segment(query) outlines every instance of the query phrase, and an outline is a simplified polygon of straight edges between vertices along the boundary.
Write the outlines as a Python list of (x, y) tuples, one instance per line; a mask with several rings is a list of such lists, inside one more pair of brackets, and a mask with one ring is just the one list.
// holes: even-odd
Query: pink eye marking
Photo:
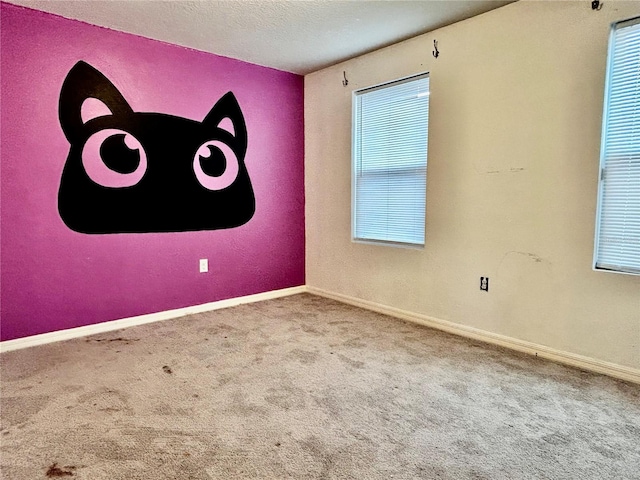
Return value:
[(127, 147), (132, 150), (142, 150), (142, 147), (136, 138), (129, 134), (127, 134), (124, 138), (124, 142)]
[(136, 185), (143, 177), (147, 169), (147, 156), (140, 142), (132, 135), (126, 131), (115, 129), (104, 129), (90, 136), (82, 149), (82, 162), (85, 170), (90, 179), (99, 185), (110, 188), (121, 188)]
[(209, 141), (200, 146), (194, 157), (193, 169), (200, 184), (205, 188), (209, 190), (221, 190), (226, 188), (234, 182), (239, 172), (239, 162), (236, 155), (230, 147), (221, 141)]

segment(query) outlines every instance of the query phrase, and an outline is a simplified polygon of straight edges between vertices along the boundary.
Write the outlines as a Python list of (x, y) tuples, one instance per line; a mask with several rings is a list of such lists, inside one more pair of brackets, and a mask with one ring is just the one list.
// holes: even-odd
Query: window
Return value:
[(355, 241), (370, 241), (378, 243), (424, 246), (425, 235), (426, 179), (429, 99), (429, 78), (427, 73), (398, 81), (354, 92), (353, 103), (353, 115), (352, 236)]
[(640, 275), (640, 18), (614, 24), (610, 38), (603, 120), (598, 207), (594, 260), (594, 268)]

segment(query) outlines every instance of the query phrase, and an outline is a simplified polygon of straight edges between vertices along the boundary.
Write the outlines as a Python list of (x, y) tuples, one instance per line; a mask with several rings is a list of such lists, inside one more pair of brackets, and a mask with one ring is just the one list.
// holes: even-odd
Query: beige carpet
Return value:
[(311, 295), (304, 294), (8, 353), (1, 354), (1, 470), (3, 479), (26, 480), (53, 478), (100, 480), (165, 479), (415, 479), (640, 479), (640, 387), (481, 344)]

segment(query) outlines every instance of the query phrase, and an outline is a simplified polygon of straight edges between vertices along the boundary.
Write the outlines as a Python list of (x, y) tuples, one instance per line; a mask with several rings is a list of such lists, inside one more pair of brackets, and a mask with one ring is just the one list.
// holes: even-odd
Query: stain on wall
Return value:
[[(1, 194), (1, 340), (21, 337), (304, 284), (303, 77), (94, 26), (37, 11), (2, 3), (1, 8)], [(130, 164), (111, 164), (121, 176), (108, 192), (131, 187), (143, 158), (134, 156), (144, 147), (147, 165), (171, 165), (157, 159), (180, 151), (182, 165), (201, 171), (188, 179), (208, 200), (188, 196), (194, 191), (176, 171), (155, 177), (158, 183), (145, 185), (138, 179), (139, 195), (134, 199), (89, 201), (92, 191), (76, 189), (77, 173), (86, 172), (81, 150), (89, 143), (90, 132), (82, 128), (99, 125), (105, 129), (124, 130), (123, 108), (146, 124), (133, 139), (115, 133), (95, 141), (108, 143), (103, 154), (127, 147), (134, 155)], [(66, 116), (60, 97), (65, 80), (80, 60), (100, 74), (121, 98), (117, 105), (97, 95), (74, 107), (70, 118)], [(199, 258), (209, 259), (209, 273), (198, 273)], [(237, 173), (224, 177), (225, 168), (237, 158)], [(81, 212), (71, 229), (64, 223), (75, 215), (61, 212)], [(232, 196), (221, 179), (239, 187)], [(88, 206), (100, 204), (103, 211), (92, 211)], [(151, 122), (159, 129), (148, 137)]]

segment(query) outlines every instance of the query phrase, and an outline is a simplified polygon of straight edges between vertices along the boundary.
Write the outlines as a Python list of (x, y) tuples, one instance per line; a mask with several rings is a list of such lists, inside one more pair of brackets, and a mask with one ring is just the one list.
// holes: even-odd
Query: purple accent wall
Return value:
[[(1, 7), (0, 226), (1, 341), (304, 284), (303, 77), (110, 30), (40, 12), (2, 3)], [(248, 223), (235, 229), (197, 232), (93, 235), (79, 234), (67, 228), (58, 215), (57, 196), (60, 178), (69, 148), (58, 119), (58, 103), (61, 85), (68, 71), (79, 59), (88, 62), (112, 81), (136, 112), (159, 112), (201, 121), (218, 99), (228, 91), (233, 91), (243, 111), (248, 129), (248, 147), (245, 161), (255, 191), (256, 213)], [(199, 258), (209, 258), (209, 273), (198, 274)]]

